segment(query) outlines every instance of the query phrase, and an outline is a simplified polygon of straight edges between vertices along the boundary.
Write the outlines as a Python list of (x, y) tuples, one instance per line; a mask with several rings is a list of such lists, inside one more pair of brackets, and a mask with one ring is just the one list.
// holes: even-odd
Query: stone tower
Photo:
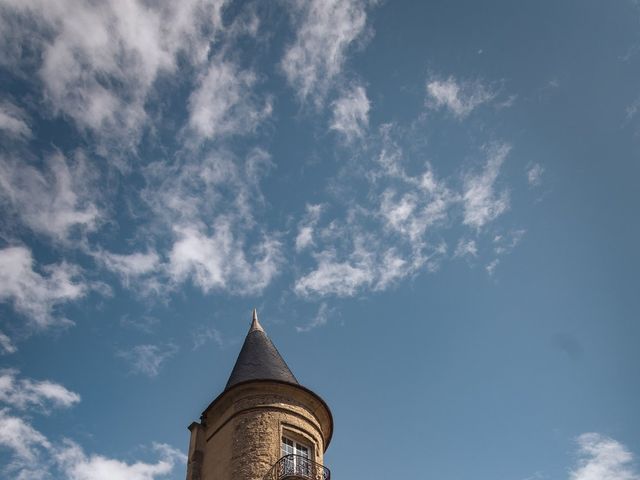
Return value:
[(189, 427), (191, 434), (188, 456), (187, 480), (330, 480), (330, 472), (323, 464), (323, 455), (331, 439), (333, 427), (332, 415), (327, 405), (317, 394), (300, 385), (260, 324), (255, 309), (251, 326), (224, 390), (202, 413), (200, 423), (194, 421)]

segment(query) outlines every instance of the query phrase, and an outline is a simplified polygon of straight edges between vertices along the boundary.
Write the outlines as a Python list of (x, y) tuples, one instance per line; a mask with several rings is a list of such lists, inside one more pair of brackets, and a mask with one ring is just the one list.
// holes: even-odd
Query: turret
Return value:
[(331, 439), (333, 428), (332, 415), (326, 403), (316, 394), (299, 383), (260, 324), (255, 309), (251, 326), (224, 390), (203, 412), (199, 422), (193, 422), (189, 427), (191, 437), (188, 454), (187, 480), (330, 480), (329, 470), (323, 466), (323, 457)]

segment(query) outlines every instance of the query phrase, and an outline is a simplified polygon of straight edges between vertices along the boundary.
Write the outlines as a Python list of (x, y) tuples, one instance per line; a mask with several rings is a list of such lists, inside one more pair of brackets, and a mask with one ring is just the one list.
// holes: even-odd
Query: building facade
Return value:
[(261, 326), (254, 309), (252, 323), (225, 388), (202, 413), (199, 422), (193, 422), (189, 427), (191, 435), (188, 455), (187, 480), (330, 480), (330, 472), (323, 464), (323, 457), (331, 439), (333, 428), (332, 415), (326, 403), (316, 394), (299, 383)]

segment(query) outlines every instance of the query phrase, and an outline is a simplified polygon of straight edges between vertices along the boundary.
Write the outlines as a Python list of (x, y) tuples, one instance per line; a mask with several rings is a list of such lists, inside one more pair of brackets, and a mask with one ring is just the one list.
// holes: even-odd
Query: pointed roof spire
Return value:
[(264, 330), (258, 320), (257, 309), (253, 308), (253, 314), (251, 326), (249, 332), (250, 333), (254, 331), (260, 331), (264, 332)]
[(237, 384), (253, 380), (276, 380), (299, 385), (296, 379), (274, 345), (269, 338), (258, 320), (256, 308), (254, 309), (252, 322), (250, 328), (225, 388), (227, 390)]

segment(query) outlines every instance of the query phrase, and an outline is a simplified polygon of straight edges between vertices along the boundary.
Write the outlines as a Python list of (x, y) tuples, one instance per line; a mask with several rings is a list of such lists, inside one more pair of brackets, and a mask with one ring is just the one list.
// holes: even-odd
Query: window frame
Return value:
[[(289, 455), (291, 454), (301, 456), (306, 458), (313, 461), (313, 446), (309, 443), (305, 443), (296, 438), (291, 438), (293, 436), (287, 435), (284, 431), (281, 436), (281, 456)], [(290, 448), (291, 446), (292, 452), (290, 453), (286, 453), (285, 448), (285, 441), (291, 442)], [(306, 449), (306, 455), (299, 453), (302, 449)]]
[[(292, 455), (288, 460), (284, 462), (282, 467), (288, 474), (308, 474), (315, 460), (314, 455), (315, 451), (313, 442), (301, 435), (293, 432), (283, 430), (281, 434), (280, 451), (280, 459)], [(290, 454), (285, 447), (286, 444), (292, 452)], [(306, 455), (301, 453), (302, 449), (306, 450)]]

